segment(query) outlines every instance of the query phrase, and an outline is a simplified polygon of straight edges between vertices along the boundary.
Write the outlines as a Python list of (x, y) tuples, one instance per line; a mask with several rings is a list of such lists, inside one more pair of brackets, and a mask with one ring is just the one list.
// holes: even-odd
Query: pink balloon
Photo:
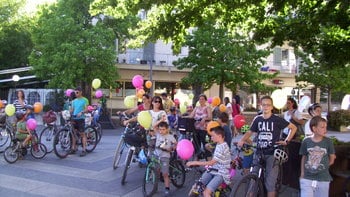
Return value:
[(88, 111), (91, 111), (89, 112), (94, 111), (94, 107), (90, 105), (88, 106), (87, 107)]
[(207, 100), (209, 104), (211, 104), (213, 99), (210, 97), (211, 98), (207, 98), (209, 99)]
[(97, 98), (101, 98), (103, 96), (103, 92), (101, 90), (97, 90), (95, 93), (95, 97)]
[(192, 142), (187, 139), (182, 139), (177, 145), (177, 146), (176, 150), (179, 157), (184, 160), (187, 160), (191, 158), (194, 152), (194, 148)]
[(177, 105), (181, 104), (180, 103), (179, 99), (174, 99), (174, 103)]
[(141, 88), (139, 87), (143, 86), (144, 79), (143, 78), (141, 75), (135, 75), (132, 80), (132, 83), (135, 88)]
[(65, 92), (67, 97), (70, 97), (72, 92), (73, 92), (73, 89), (67, 89), (66, 92)]
[(243, 115), (237, 115), (233, 118), (234, 126), (239, 129), (246, 124), (245, 119)]
[(28, 120), (27, 119), (26, 126), (27, 126), (29, 130), (35, 130), (37, 126), (37, 123), (35, 119), (31, 118)]

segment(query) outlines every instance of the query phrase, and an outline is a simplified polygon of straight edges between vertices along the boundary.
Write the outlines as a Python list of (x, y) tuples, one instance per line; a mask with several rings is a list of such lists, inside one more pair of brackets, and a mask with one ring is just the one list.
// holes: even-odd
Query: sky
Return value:
[(28, 13), (32, 13), (36, 11), (37, 6), (45, 3), (52, 3), (56, 1), (57, 0), (27, 0), (26, 7), (25, 5), (24, 11)]

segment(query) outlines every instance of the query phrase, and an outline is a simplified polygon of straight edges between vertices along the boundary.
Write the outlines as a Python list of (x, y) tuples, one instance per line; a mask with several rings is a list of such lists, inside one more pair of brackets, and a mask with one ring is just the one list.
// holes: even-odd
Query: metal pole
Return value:
[(150, 60), (150, 68), (149, 75), (149, 79), (152, 83), (153, 84), (150, 90), (150, 96), (152, 96), (153, 98), (154, 86), (154, 82), (152, 81), (153, 71), (153, 62), (154, 61)]

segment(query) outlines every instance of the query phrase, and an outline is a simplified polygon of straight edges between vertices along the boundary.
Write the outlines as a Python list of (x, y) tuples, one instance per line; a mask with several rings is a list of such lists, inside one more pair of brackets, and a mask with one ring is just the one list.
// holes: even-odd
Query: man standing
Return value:
[(169, 98), (168, 97), (167, 93), (165, 92), (161, 94), (162, 99), (163, 103), (164, 110), (165, 110), (168, 115), (170, 113), (170, 109), (174, 106), (174, 102)]
[[(87, 112), (88, 101), (87, 100), (82, 94), (82, 88), (78, 86), (75, 90), (76, 98), (72, 101), (72, 105), (71, 112), (72, 113), (74, 130), (77, 131), (82, 139), (82, 145), (83, 149), (80, 155), (81, 156), (85, 156), (86, 154), (86, 146), (87, 138), (85, 133), (84, 132), (85, 117), (84, 113)], [(70, 151), (71, 154), (74, 154), (77, 150), (76, 140), (73, 134), (72, 144), (72, 148)]]

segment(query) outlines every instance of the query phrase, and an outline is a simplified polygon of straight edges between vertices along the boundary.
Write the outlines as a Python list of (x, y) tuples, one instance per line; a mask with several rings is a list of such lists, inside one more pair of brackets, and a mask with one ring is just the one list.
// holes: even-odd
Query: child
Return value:
[(21, 111), (17, 111), (16, 114), (17, 121), (17, 125), (16, 138), (21, 141), (23, 141), (22, 145), (24, 146), (22, 147), (26, 147), (26, 146), (31, 138), (31, 133), (29, 129), (27, 128), (26, 123), (26, 116), (25, 112)]
[[(198, 165), (203, 166), (210, 166), (212, 170), (209, 172), (205, 171), (200, 180), (200, 181), (205, 187), (203, 192), (203, 196), (211, 196), (212, 192), (214, 192), (224, 181), (226, 184), (230, 184), (230, 175), (229, 171), (230, 167), (231, 159), (230, 149), (224, 139), (225, 133), (224, 129), (220, 126), (211, 129), (212, 132), (211, 137), (216, 144), (215, 150), (212, 159), (208, 161), (191, 161), (186, 163), (187, 166), (194, 166)], [(192, 189), (196, 189), (192, 188), (191, 192), (197, 193)]]
[(178, 126), (178, 116), (177, 111), (175, 107), (171, 107), (170, 110), (170, 112), (167, 117), (168, 119), (169, 124), (171, 131), (172, 134), (178, 134), (176, 133)]
[(170, 185), (169, 172), (169, 168), (170, 152), (175, 149), (177, 143), (173, 135), (169, 134), (169, 126), (167, 122), (160, 122), (158, 125), (158, 132), (156, 135), (156, 145), (155, 154), (159, 157), (161, 164), (161, 171), (164, 179), (165, 189), (165, 195), (169, 195)]
[(314, 116), (310, 121), (310, 128), (313, 133), (313, 137), (305, 138), (301, 145), (299, 153), (302, 157), (301, 162), (300, 189), (301, 187), (301, 197), (324, 197), (328, 197), (329, 193), (329, 185), (332, 178), (329, 172), (329, 167), (333, 164), (336, 157), (334, 147), (331, 139), (326, 137), (327, 129), (327, 121), (323, 118), (319, 116)]
[(33, 119), (35, 119), (34, 112), (34, 107), (31, 105), (25, 105), (26, 113), (25, 111), (26, 115), (26, 120), (28, 120), (32, 118)]

